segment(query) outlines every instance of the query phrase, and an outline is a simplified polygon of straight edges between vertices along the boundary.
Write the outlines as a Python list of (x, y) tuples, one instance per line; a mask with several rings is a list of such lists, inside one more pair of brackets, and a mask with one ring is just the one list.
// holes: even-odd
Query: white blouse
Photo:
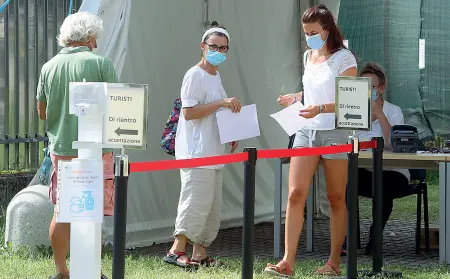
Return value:
[[(225, 151), (225, 145), (220, 142), (219, 132), (215, 112), (201, 119), (196, 119), (187, 121), (184, 117), (183, 111), (181, 111), (177, 128), (175, 143), (175, 151), (176, 159), (186, 159), (212, 156), (223, 155)], [(221, 83), (221, 78), (219, 72), (215, 75), (211, 75), (198, 66), (195, 66), (188, 70), (184, 77), (181, 90), (181, 99), (183, 108), (193, 107), (199, 104), (208, 104), (228, 97)], [(223, 165), (201, 167), (199, 168), (218, 169), (222, 169)]]
[[(348, 49), (341, 49), (333, 54), (324, 62), (320, 64), (312, 64), (310, 60), (310, 50), (306, 50), (304, 57), (305, 72), (302, 79), (303, 81), (304, 104), (306, 108), (309, 105), (317, 105), (331, 103), (335, 103), (335, 78), (340, 75), (348, 69), (353, 67), (357, 67), (356, 60), (353, 54)], [(305, 128), (313, 130), (335, 130), (335, 117), (334, 113), (324, 113), (314, 117), (311, 125)]]

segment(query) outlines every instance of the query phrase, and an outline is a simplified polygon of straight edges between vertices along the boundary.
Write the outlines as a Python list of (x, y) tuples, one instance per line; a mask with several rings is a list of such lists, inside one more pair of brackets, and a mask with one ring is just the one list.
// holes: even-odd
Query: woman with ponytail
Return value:
[[(304, 97), (305, 108), (299, 112), (299, 117), (312, 119), (312, 124), (299, 130), (296, 134), (293, 148), (306, 147), (317, 147), (346, 144), (351, 131), (335, 130), (335, 77), (340, 76), (357, 76), (356, 60), (352, 53), (344, 46), (343, 39), (332, 14), (325, 5), (317, 5), (306, 10), (302, 17), (302, 25), (309, 49), (305, 52), (303, 61), (305, 68), (303, 79), (303, 92), (284, 95), (278, 98), (279, 105), (288, 106)], [(346, 234), (347, 214), (345, 198), (347, 179), (347, 153), (300, 157), (291, 157), (289, 176), (289, 188), (285, 227), (285, 253), (283, 259), (275, 265), (268, 264), (264, 272), (285, 277), (290, 277), (294, 275), (294, 262), (303, 225), (304, 208), (313, 176), (317, 169), (320, 160), (323, 160), (326, 181), (327, 195), (330, 205), (330, 224), (331, 252), (327, 263), (314, 272), (318, 275), (340, 275), (340, 252)]]

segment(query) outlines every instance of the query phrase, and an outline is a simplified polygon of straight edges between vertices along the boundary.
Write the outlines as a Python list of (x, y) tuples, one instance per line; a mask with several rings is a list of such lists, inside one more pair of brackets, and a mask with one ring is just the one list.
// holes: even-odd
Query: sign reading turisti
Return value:
[(139, 87), (115, 87), (114, 85), (108, 84), (107, 95), (107, 108), (104, 120), (103, 143), (110, 145), (122, 145), (126, 148), (133, 148), (146, 147), (146, 106), (147, 96), (145, 88)]
[(371, 86), (371, 78), (340, 77), (336, 77), (336, 105), (335, 109), (336, 123), (336, 129), (359, 130), (371, 130), (371, 101), (370, 96)]

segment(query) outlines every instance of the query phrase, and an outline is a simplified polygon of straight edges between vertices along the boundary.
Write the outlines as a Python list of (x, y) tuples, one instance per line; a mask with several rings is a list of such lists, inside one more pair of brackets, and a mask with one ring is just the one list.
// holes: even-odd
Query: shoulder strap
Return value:
[(304, 52), (303, 62), (304, 66), (305, 68), (306, 66), (309, 55), (311, 52), (311, 50), (308, 50)]

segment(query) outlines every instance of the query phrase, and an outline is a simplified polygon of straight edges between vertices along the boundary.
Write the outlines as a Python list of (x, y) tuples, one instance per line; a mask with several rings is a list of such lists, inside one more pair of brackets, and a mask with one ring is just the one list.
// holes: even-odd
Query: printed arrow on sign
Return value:
[(138, 135), (138, 130), (121, 129), (120, 127), (118, 128), (114, 131), (118, 136), (123, 135)]
[(361, 119), (361, 115), (358, 115), (346, 113), (344, 116), (347, 120), (350, 119)]

